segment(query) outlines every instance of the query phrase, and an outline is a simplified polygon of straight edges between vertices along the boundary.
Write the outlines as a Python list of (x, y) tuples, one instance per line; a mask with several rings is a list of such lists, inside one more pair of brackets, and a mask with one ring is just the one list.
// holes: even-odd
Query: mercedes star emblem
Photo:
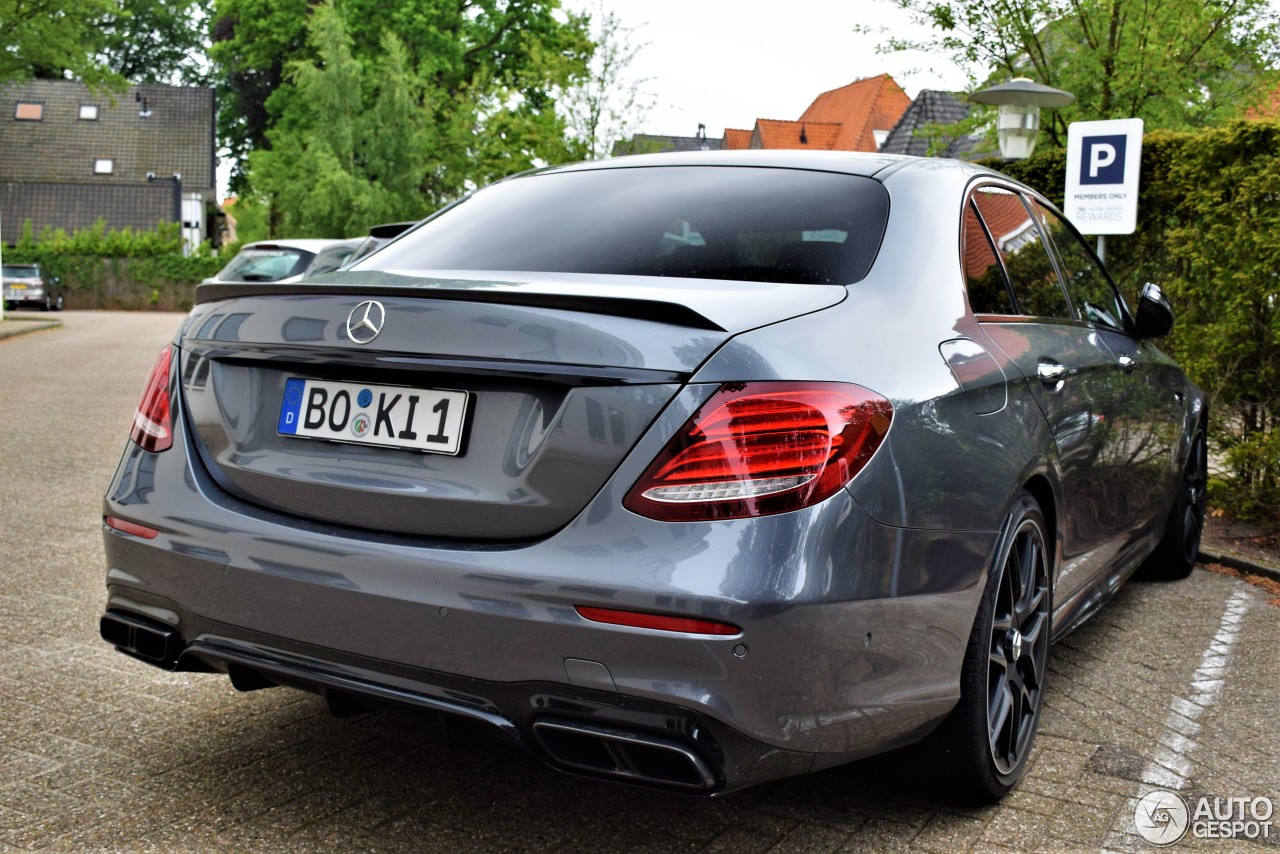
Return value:
[(375, 300), (366, 300), (355, 307), (348, 316), (346, 327), (348, 336), (355, 344), (367, 344), (377, 337), (383, 327), (385, 320), (385, 310), (382, 304)]

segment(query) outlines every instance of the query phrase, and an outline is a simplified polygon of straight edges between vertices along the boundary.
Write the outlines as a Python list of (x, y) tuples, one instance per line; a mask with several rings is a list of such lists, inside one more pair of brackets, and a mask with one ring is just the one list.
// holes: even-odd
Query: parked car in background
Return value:
[(213, 277), (205, 280), (204, 284), (219, 282), (295, 282), (307, 276), (336, 270), (344, 264), (361, 244), (361, 239), (328, 240), (324, 239), (297, 239), (260, 241), (244, 245), (233, 259)]
[(48, 311), (59, 311), (64, 308), (65, 298), (59, 277), (46, 277), (39, 264), (13, 264), (5, 263), (2, 268), (3, 296), (6, 309), (33, 307)]
[(734, 151), (638, 156), (544, 169), (485, 187), (374, 254), (302, 291), (246, 280), (199, 287), (191, 316), (155, 362), (104, 505), (108, 598), (100, 633), (121, 651), (168, 670), (225, 672), (240, 690), (290, 685), (321, 693), (336, 714), (387, 703), (488, 723), (565, 772), (711, 795), (928, 740), (918, 772), (942, 775), (968, 800), (998, 799), (1023, 776), (1045, 702), (1050, 644), (1095, 612), (1132, 573), (1181, 578), (1194, 566), (1204, 512), (1206, 397), (1154, 344), (1174, 323), (1159, 287), (1146, 286), (1132, 311), (1086, 241), (1045, 197), (994, 171), (958, 161), (830, 152)]
[(377, 225), (370, 228), (369, 234), (360, 244), (347, 261), (348, 266), (371, 254), (409, 230), (418, 223), (413, 221), (407, 221)]

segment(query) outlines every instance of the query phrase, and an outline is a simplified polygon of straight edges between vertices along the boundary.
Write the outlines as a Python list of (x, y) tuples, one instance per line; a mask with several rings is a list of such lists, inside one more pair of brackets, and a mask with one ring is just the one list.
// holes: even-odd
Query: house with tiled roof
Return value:
[(819, 94), (797, 120), (757, 119), (752, 129), (725, 129), (726, 148), (876, 151), (911, 104), (911, 100), (889, 74), (861, 79), (847, 85)]
[[(889, 74), (862, 79), (819, 95), (797, 120), (757, 119), (751, 129), (726, 128), (724, 138), (709, 147), (729, 149), (795, 149), (861, 151), (876, 151), (910, 105), (912, 101)], [(638, 135), (634, 139), (636, 144), (616, 148), (614, 153), (638, 153), (642, 151), (666, 151), (687, 150), (679, 147), (679, 141), (687, 138), (668, 138)], [(663, 139), (673, 140), (670, 146), (660, 145)], [(640, 148), (640, 140), (645, 140), (650, 147)]]
[(99, 218), (111, 229), (152, 230), (159, 221), (182, 221), (187, 244), (197, 244), (209, 234), (208, 224), (215, 208), (214, 90), (210, 88), (137, 84), (120, 93), (95, 92), (77, 81), (35, 80), (0, 88), (0, 238), (10, 245), (20, 238), (25, 220), (30, 220), (37, 235), (45, 226), (72, 231), (92, 227)]
[(712, 150), (720, 150), (726, 147), (722, 138), (708, 137), (705, 124), (699, 123), (697, 133), (693, 136), (681, 136), (650, 134), (637, 134), (630, 138), (616, 141), (611, 151), (611, 156), (619, 156), (637, 154), (671, 152), (684, 152)]
[(1249, 107), (1243, 117), (1248, 120), (1258, 120), (1275, 121), (1280, 120), (1280, 85), (1278, 87), (1263, 97), (1258, 104)]
[(980, 147), (983, 138), (979, 135), (949, 135), (942, 131), (944, 127), (962, 121), (968, 117), (971, 105), (961, 97), (939, 90), (922, 90), (891, 131), (880, 148), (884, 153), (961, 158), (968, 157)]
[(845, 86), (820, 94), (799, 118), (800, 123), (818, 122), (839, 124), (840, 128), (832, 148), (845, 151), (877, 151), (913, 101), (889, 74), (883, 74), (878, 76), (859, 80)]

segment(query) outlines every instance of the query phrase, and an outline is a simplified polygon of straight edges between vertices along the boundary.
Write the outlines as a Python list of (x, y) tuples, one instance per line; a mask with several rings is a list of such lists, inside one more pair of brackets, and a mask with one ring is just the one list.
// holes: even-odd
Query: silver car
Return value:
[(937, 758), (923, 763), (971, 800), (1000, 798), (1023, 775), (1045, 699), (1049, 645), (1094, 611), (1134, 572), (1185, 577), (1195, 560), (1204, 508), (1205, 396), (1153, 343), (1174, 321), (1159, 288), (1147, 286), (1132, 312), (1087, 244), (1045, 198), (999, 174), (967, 163), (877, 155), (743, 151), (644, 156), (544, 169), (481, 189), (349, 270), (294, 284), (232, 283), (200, 287), (195, 308), (154, 366), (104, 506), (108, 597), (100, 633), (121, 651), (162, 668), (225, 673), (242, 691), (284, 685), (319, 692), (337, 714), (389, 704), (486, 722), (563, 771), (710, 795), (920, 742)]
[(65, 304), (65, 297), (59, 277), (49, 277), (38, 263), (4, 264), (2, 270), (3, 296), (5, 309), (14, 309), (26, 306), (33, 307), (46, 311), (61, 311)]

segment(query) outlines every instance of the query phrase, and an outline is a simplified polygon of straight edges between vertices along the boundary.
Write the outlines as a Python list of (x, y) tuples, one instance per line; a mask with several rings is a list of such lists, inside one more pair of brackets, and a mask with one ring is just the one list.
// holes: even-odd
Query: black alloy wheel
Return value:
[(1051, 577), (1054, 554), (1044, 518), (1035, 499), (1025, 491), (1016, 499), (1008, 517), (988, 577), (964, 659), (960, 681), (961, 699), (931, 739), (942, 749), (940, 783), (957, 800), (972, 804), (990, 803), (1002, 797), (1015, 786), (1025, 772), (1045, 700), (1052, 615)]
[(992, 759), (999, 775), (1007, 776), (1019, 773), (1030, 751), (1043, 702), (1049, 643), (1049, 592), (1046, 547), (1041, 521), (1028, 515), (1022, 519), (1012, 536), (1013, 541), (1001, 571), (991, 625), (987, 674), (987, 735)]
[(1202, 421), (1191, 439), (1187, 458), (1163, 536), (1152, 555), (1145, 561), (1138, 573), (1139, 577), (1149, 580), (1179, 580), (1189, 576), (1197, 560), (1204, 526), (1208, 462), (1205, 426)]

